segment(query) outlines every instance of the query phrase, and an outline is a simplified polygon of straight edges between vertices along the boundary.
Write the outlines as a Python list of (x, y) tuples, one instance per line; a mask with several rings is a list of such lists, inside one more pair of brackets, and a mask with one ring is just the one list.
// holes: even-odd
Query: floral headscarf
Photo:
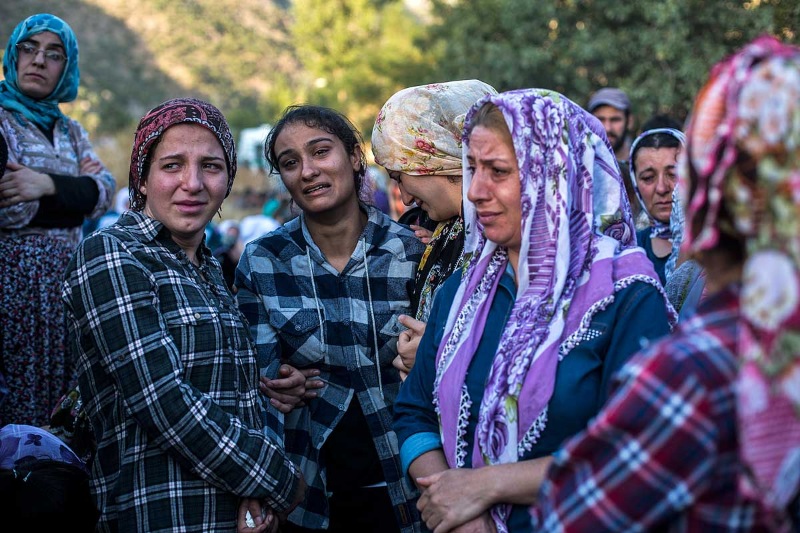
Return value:
[[(73, 101), (77, 97), (80, 77), (78, 45), (74, 32), (66, 22), (52, 14), (36, 14), (27, 18), (17, 25), (8, 41), (3, 59), (3, 71), (5, 79), (0, 82), (0, 106), (19, 113), (42, 129), (51, 131), (56, 121), (64, 116), (59, 108), (58, 103)], [(18, 56), (17, 45), (41, 32), (52, 32), (61, 39), (66, 59), (61, 77), (52, 93), (43, 99), (34, 99), (23, 94), (18, 87)]]
[(216, 107), (206, 102), (191, 98), (175, 98), (167, 101), (152, 109), (141, 119), (135, 135), (130, 164), (129, 187), (131, 202), (130, 209), (134, 211), (142, 211), (146, 199), (139, 189), (144, 177), (145, 165), (149, 159), (151, 147), (169, 127), (184, 123), (198, 124), (206, 128), (214, 134), (222, 147), (226, 157), (228, 180), (226, 197), (230, 194), (236, 174), (237, 166), (236, 151), (232, 134), (225, 118)]
[(681, 131), (670, 128), (657, 128), (642, 132), (633, 142), (630, 150), (629, 165), (631, 180), (637, 197), (640, 203), (642, 211), (647, 215), (651, 226), (650, 238), (661, 238), (670, 240), (673, 236), (670, 223), (661, 222), (655, 219), (648, 209), (639, 189), (635, 168), (635, 153), (639, 144), (646, 138), (656, 134), (662, 134), (669, 135), (676, 138), (679, 142), (681, 147), (685, 147), (685, 136)]
[(800, 48), (783, 44), (771, 36), (762, 36), (714, 67), (708, 82), (699, 92), (687, 129), (687, 150), (682, 162), (693, 186), (686, 213), (685, 250), (695, 253), (714, 248), (722, 232), (744, 240), (746, 251), (741, 293), (741, 320), (737, 350), (740, 358), (738, 381), (739, 451), (750, 473), (742, 481), (742, 487), (748, 495), (759, 498), (769, 508), (782, 510), (800, 489), (800, 264)]
[[(560, 94), (542, 89), (526, 89), (485, 97), (474, 105), (467, 117), (463, 152), (465, 167), (472, 117), (485, 102), (493, 103), (502, 111), (511, 134), (520, 169), (522, 236), (518, 272), (516, 300), (501, 337), (479, 411), (472, 461), (472, 466), (515, 462), (536, 443), (547, 422), (547, 406), (553, 391), (558, 363), (579, 341), (595, 313), (613, 301), (616, 292), (638, 279), (660, 288), (657, 275), (642, 249), (635, 246), (635, 233), (630, 207), (614, 153), (597, 118)], [(437, 358), (437, 373), (434, 385), (434, 403), (440, 418), (443, 448), (450, 467), (465, 465), (465, 439), (470, 399), (464, 386), (467, 370), (482, 336), (493, 296), (508, 262), (507, 250), (484, 238), (472, 202), (465, 202), (466, 254), (471, 257), (449, 315)], [(500, 505), (491, 511), (499, 531), (504, 531), (510, 506)], [(473, 177), (466, 172), (462, 183), (465, 197)]]
[[(377, 163), (390, 170), (418, 176), (435, 174), (460, 177), (462, 173), (462, 138), (464, 121), (467, 112), (476, 101), (485, 96), (497, 93), (492, 87), (478, 80), (466, 80), (425, 85), (403, 89), (391, 97), (380, 111), (373, 130), (372, 147)], [(453, 271), (463, 265), (464, 229), (462, 217), (457, 216), (448, 220), (439, 222), (424, 253), (415, 277), (415, 286), (412, 295), (412, 305), (417, 319), (427, 321), (436, 291)]]
[(386, 102), (378, 114), (372, 133), (372, 148), (376, 163), (389, 170), (417, 176), (432, 174), (454, 176), (462, 176), (461, 141), (466, 110), (483, 96), (497, 93), (491, 86), (478, 80), (464, 80), (411, 87), (399, 91)]

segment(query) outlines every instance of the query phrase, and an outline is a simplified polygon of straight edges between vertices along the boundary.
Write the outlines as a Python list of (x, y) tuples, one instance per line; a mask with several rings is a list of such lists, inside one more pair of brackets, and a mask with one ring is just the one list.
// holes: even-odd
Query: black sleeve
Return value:
[(85, 176), (77, 177), (49, 174), (55, 184), (56, 194), (40, 198), (39, 208), (36, 214), (29, 224), (31, 226), (49, 228), (65, 228), (81, 226), (85, 216), (92, 212), (99, 197), (99, 191), (95, 182), (91, 177)]

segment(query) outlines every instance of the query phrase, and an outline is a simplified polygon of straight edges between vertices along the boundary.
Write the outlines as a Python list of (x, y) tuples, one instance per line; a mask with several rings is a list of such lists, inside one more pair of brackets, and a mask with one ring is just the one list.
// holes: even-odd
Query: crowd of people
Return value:
[(233, 189), (238, 163), (233, 137), (223, 113), (209, 102), (183, 96), (167, 100), (143, 115), (133, 137), (127, 190), (116, 191), (115, 180), (94, 153), (85, 128), (59, 111), (59, 103), (75, 100), (79, 83), (77, 39), (65, 20), (42, 13), (20, 21), (7, 43), (0, 93), (0, 349), (0, 508), (13, 528), (64, 523), (80, 531), (377, 532), (800, 531), (800, 55), (800, 49), (763, 35), (713, 66), (685, 124), (657, 115), (634, 134), (630, 100), (621, 88), (600, 88), (583, 105), (545, 87), (500, 91), (479, 80), (456, 80), (405, 88), (386, 100), (375, 120), (370, 149), (404, 206), (401, 214), (379, 183), (359, 129), (337, 110), (305, 103), (288, 107), (265, 139), (264, 153), (286, 192), (248, 218), (212, 222)]

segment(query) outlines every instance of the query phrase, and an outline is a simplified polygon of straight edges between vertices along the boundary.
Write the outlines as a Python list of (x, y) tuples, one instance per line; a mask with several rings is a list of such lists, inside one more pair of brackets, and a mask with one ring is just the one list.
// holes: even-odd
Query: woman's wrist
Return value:
[(43, 173), (37, 173), (39, 176), (40, 188), (42, 192), (42, 196), (51, 196), (55, 195), (57, 191), (54, 180), (50, 175)]

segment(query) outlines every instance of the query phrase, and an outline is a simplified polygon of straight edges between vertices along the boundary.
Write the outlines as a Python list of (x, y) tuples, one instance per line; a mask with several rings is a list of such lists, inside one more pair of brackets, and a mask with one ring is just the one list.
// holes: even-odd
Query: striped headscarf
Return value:
[(744, 242), (745, 250), (741, 296), (741, 319), (737, 351), (740, 361), (737, 390), (740, 456), (750, 472), (741, 482), (746, 493), (761, 500), (768, 508), (782, 510), (800, 490), (800, 49), (763, 35), (714, 67), (708, 81), (698, 94), (687, 128), (687, 149), (682, 161), (689, 188), (684, 239), (684, 250), (695, 254), (715, 248), (722, 233)]
[[(74, 32), (66, 22), (56, 16), (48, 14), (35, 14), (22, 21), (14, 30), (7, 44), (3, 61), (3, 71), (5, 80), (0, 81), (0, 106), (20, 114), (41, 128), (50, 131), (58, 119), (65, 117), (59, 108), (59, 103), (73, 101), (77, 97), (80, 78), (78, 45)], [(60, 38), (66, 59), (60, 79), (52, 93), (43, 99), (34, 99), (23, 94), (18, 87), (18, 54), (17, 45), (42, 32), (52, 32)]]
[(184, 123), (198, 124), (206, 128), (214, 134), (222, 147), (226, 157), (228, 180), (226, 197), (230, 194), (237, 170), (236, 150), (232, 134), (224, 116), (216, 107), (206, 102), (191, 98), (175, 98), (162, 103), (151, 110), (141, 119), (135, 134), (131, 158), (129, 178), (129, 187), (131, 202), (130, 209), (134, 211), (142, 211), (146, 199), (139, 189), (144, 180), (153, 145), (169, 127)]

